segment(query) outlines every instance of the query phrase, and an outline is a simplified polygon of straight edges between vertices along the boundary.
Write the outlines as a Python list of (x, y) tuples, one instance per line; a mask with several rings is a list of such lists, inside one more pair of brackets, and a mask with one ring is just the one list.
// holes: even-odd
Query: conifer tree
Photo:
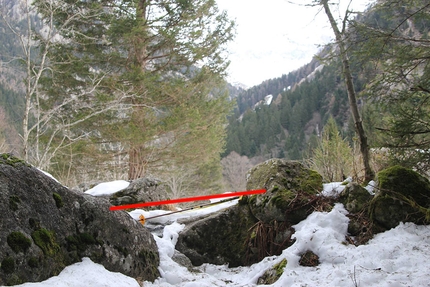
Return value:
[(229, 110), (226, 94), (222, 87), (227, 63), (224, 52), (225, 44), (232, 39), (234, 23), (228, 19), (225, 12), (219, 12), (214, 0), (170, 0), (166, 1), (144, 0), (115, 1), (111, 0), (67, 1), (35, 0), (35, 5), (43, 19), (53, 24), (52, 31), (56, 31), (58, 41), (49, 41), (50, 64), (55, 65), (55, 73), (45, 72), (40, 90), (45, 95), (43, 105), (49, 107), (60, 101), (65, 102), (86, 90), (80, 99), (62, 107), (62, 121), (69, 119), (80, 119), (80, 123), (67, 131), (72, 135), (80, 136), (88, 142), (84, 148), (95, 145), (91, 150), (99, 153), (122, 155), (125, 151), (129, 162), (128, 179), (143, 177), (151, 167), (154, 171), (168, 162), (180, 166), (184, 161), (203, 164), (219, 156), (223, 146), (225, 117)]
[(422, 0), (402, 0), (400, 1), (378, 1), (360, 21), (356, 21), (352, 33), (356, 48), (356, 56), (373, 68), (373, 76), (365, 91), (372, 99), (378, 110), (377, 121), (374, 127), (384, 136), (379, 144), (390, 149), (395, 155), (396, 162), (416, 169), (426, 174), (429, 169), (429, 156), (428, 151), (430, 144), (430, 56), (429, 48), (430, 2)]

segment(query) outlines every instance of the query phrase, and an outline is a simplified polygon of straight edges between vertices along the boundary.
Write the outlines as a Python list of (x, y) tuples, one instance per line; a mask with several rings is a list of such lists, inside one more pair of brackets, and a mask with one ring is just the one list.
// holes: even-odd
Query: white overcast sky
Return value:
[[(259, 84), (265, 80), (278, 77), (297, 69), (310, 61), (317, 52), (320, 46), (329, 42), (333, 37), (333, 33), (329, 26), (325, 13), (317, 7), (305, 7), (302, 3), (309, 3), (311, 0), (268, 0), (264, 1), (258, 0), (216, 0), (220, 10), (226, 10), (230, 18), (235, 20), (237, 25), (236, 38), (228, 47), (230, 52), (229, 59), (231, 63), (229, 69), (229, 82), (239, 82), (249, 87)], [(340, 3), (341, 13), (333, 7), (333, 13), (335, 17), (343, 16), (350, 0), (334, 0), (333, 3)], [(371, 0), (352, 0), (351, 6), (354, 11), (362, 11)]]

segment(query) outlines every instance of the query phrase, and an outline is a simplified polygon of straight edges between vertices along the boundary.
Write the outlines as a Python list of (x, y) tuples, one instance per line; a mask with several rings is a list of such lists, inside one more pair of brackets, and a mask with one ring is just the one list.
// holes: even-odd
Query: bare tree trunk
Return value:
[[(342, 60), (343, 72), (345, 79), (349, 101), (350, 106), (355, 124), (355, 128), (359, 138), (360, 145), (360, 149), (363, 159), (364, 168), (365, 172), (365, 181), (368, 182), (374, 178), (374, 173), (370, 166), (370, 157), (369, 148), (366, 135), (362, 124), (362, 120), (358, 109), (355, 90), (350, 69), (349, 61), (342, 35), (331, 12), (328, 4), (328, 0), (321, 0), (320, 4), (322, 4), (331, 25), (333, 31), (340, 51), (340, 55)], [(345, 24), (346, 19), (345, 17), (344, 24)]]
[(142, 154), (141, 149), (138, 147), (131, 147), (129, 151), (129, 165), (128, 178), (129, 180), (133, 180), (144, 177), (146, 172), (145, 167), (145, 162), (143, 161), (144, 157)]

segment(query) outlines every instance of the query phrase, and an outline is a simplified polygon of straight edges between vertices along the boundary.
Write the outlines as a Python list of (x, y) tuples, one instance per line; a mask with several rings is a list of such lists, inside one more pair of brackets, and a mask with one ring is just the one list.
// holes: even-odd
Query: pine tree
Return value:
[[(218, 11), (215, 1), (191, 0), (150, 1), (144, 0), (114, 1), (110, 0), (96, 1), (55, 1), (39, 0), (34, 3), (46, 20), (52, 10), (55, 27), (63, 40), (56, 42), (51, 51), (52, 62), (58, 64), (57, 69), (65, 72), (46, 75), (43, 87), (48, 96), (46, 106), (52, 105), (61, 98), (67, 98), (87, 87), (94, 87), (79, 103), (64, 107), (64, 114), (70, 117), (82, 119), (82, 124), (74, 127), (71, 133), (84, 135), (89, 144), (93, 143), (100, 147), (102, 153), (117, 155), (128, 152), (128, 178), (133, 179), (144, 176), (150, 168), (155, 171), (169, 162), (179, 166), (185, 162), (204, 164), (219, 156), (223, 146), (225, 118), (229, 110), (223, 79), (228, 62), (224, 60), (224, 45), (233, 38), (233, 23), (228, 19), (226, 13)], [(105, 109), (103, 113), (92, 114), (92, 110), (101, 105), (117, 108)], [(93, 79), (99, 79), (95, 84)], [(86, 121), (90, 116), (92, 121)]]
[(416, 169), (425, 174), (428, 170), (429, 155), (427, 151), (430, 146), (430, 54), (429, 50), (430, 4), (423, 0), (402, 0), (400, 1), (378, 1), (366, 15), (354, 23), (353, 39), (356, 44), (356, 57), (373, 69), (368, 69), (373, 75), (372, 81), (366, 86), (366, 94), (372, 98), (372, 104), (377, 106), (379, 119), (374, 126), (384, 138), (378, 144), (390, 148), (396, 162)]

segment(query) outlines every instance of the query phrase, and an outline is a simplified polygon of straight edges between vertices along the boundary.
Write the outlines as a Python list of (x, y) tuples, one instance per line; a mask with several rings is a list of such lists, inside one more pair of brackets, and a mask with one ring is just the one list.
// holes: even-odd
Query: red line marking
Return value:
[(234, 197), (248, 195), (265, 193), (266, 191), (264, 188), (259, 190), (252, 190), (248, 191), (236, 192), (221, 194), (208, 195), (204, 196), (199, 196), (186, 198), (182, 198), (170, 200), (159, 201), (140, 203), (126, 205), (116, 206), (111, 206), (110, 209), (111, 211), (118, 210), (137, 208), (162, 205), (180, 203), (184, 202), (199, 201), (213, 199), (229, 197)]

